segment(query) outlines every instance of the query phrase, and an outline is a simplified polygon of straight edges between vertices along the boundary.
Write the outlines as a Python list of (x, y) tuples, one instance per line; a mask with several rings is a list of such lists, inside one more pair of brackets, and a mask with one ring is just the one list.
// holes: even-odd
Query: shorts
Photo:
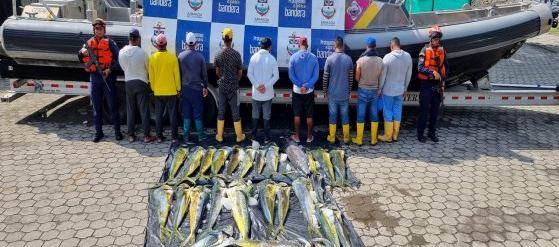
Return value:
[(295, 117), (301, 117), (302, 114), (304, 114), (306, 118), (313, 118), (314, 100), (314, 92), (313, 92), (306, 94), (300, 94), (293, 92), (292, 93), (292, 105)]

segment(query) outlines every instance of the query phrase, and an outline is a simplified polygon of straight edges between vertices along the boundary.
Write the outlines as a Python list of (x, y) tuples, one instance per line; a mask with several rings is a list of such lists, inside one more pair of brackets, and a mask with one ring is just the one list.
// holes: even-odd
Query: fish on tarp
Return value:
[(159, 238), (162, 242), (166, 241), (169, 236), (169, 231), (166, 227), (168, 218), (170, 212), (173, 194), (173, 189), (168, 185), (164, 184), (159, 187), (153, 190), (152, 194), (154, 205), (157, 210), (159, 227), (160, 227), (159, 232)]
[(274, 173), (278, 172), (279, 160), (279, 148), (278, 146), (274, 144), (270, 144), (266, 149), (265, 159), (266, 161), (266, 166)]
[(247, 187), (244, 185), (237, 185), (239, 186), (232, 187), (226, 190), (227, 197), (231, 202), (231, 212), (236, 225), (239, 232), (239, 240), (248, 240), (250, 232), (251, 225), (251, 221), (250, 216), (248, 210), (248, 202)]
[(291, 163), (292, 167), (293, 167), (306, 175), (310, 173), (309, 163), (308, 161), (308, 157), (305, 153), (299, 146), (292, 142), (289, 142), (286, 149), (286, 153)]
[(287, 216), (289, 210), (289, 206), (291, 187), (287, 185), (288, 184), (282, 182), (278, 184), (277, 195), (278, 204), (277, 208), (277, 212), (279, 223), (279, 229), (278, 227), (279, 232), (283, 232), (285, 227), (284, 227)]
[(217, 150), (216, 148), (209, 146), (211, 147), (208, 147), (205, 153), (201, 163), (200, 172), (199, 171), (200, 176), (205, 175), (208, 170), (210, 169), (213, 162), (214, 156)]
[(226, 238), (227, 233), (232, 234), (233, 228), (232, 230), (232, 226), (228, 225), (227, 226), (219, 228), (219, 229), (208, 231), (200, 234), (199, 236), (199, 240), (195, 243), (189, 247), (203, 247), (214, 246), (224, 242)]
[(320, 165), (326, 172), (326, 173), (331, 185), (335, 185), (336, 184), (336, 180), (334, 168), (330, 158), (330, 156), (328, 152), (321, 148), (311, 151), (313, 155), (313, 156)]
[(215, 177), (212, 179), (213, 183), (212, 190), (210, 195), (210, 199), (209, 210), (207, 214), (208, 221), (207, 222), (207, 232), (212, 230), (223, 207), (222, 200), (224, 196), (225, 190), (225, 183), (222, 179)]
[(185, 243), (192, 244), (195, 242), (196, 232), (198, 228), (201, 221), (202, 216), (206, 207), (206, 204), (209, 197), (209, 189), (203, 186), (199, 186), (189, 190), (190, 205), (188, 215), (189, 213), (189, 231), (190, 229), (189, 235), (185, 241)]
[(312, 152), (309, 152), (308, 154), (309, 168), (310, 171), (313, 175), (317, 175), (319, 171), (319, 167), (314, 157)]
[(248, 240), (237, 240), (231, 239), (226, 241), (225, 241), (221, 244), (214, 246), (217, 247), (299, 247), (302, 245), (284, 242), (270, 241)]
[(205, 150), (204, 148), (198, 146), (197, 148), (196, 146), (188, 156), (187, 160), (185, 162), (186, 166), (184, 167), (189, 169), (186, 169), (184, 174), (182, 174), (182, 178), (188, 178), (192, 176), (196, 170), (200, 167), (203, 156), (204, 156)]
[(233, 176), (233, 177), (237, 179), (241, 179), (245, 177), (253, 166), (254, 158), (256, 154), (257, 150), (254, 149), (250, 147), (245, 150), (245, 154), (243, 159), (241, 162), (237, 171)]
[(342, 224), (343, 223), (342, 218), (341, 212), (339, 210), (335, 210), (334, 213), (335, 219), (334, 223), (335, 223), (336, 230), (338, 234), (338, 238), (342, 247), (351, 247), (351, 244), (348, 233)]
[(257, 184), (258, 195), (259, 199), (258, 201), (264, 216), (270, 228), (274, 226), (274, 219), (275, 205), (276, 197), (278, 186), (274, 183), (269, 180), (265, 180)]
[(241, 162), (245, 159), (246, 153), (241, 147), (235, 147), (232, 152), (230, 160), (227, 166), (226, 173), (227, 175), (231, 176), (236, 170)]
[(176, 149), (176, 150), (173, 154), (172, 158), (168, 172), (168, 176), (167, 181), (174, 179), (181, 167), (182, 167), (185, 160), (188, 154), (189, 150), (189, 149), (184, 147), (180, 147)]
[[(188, 211), (190, 199), (189, 196), (189, 186), (183, 183), (179, 185), (176, 189), (174, 193), (174, 202), (172, 208), (172, 215), (173, 217), (171, 221), (173, 228), (173, 234), (179, 234), (179, 229)], [(180, 237), (180, 233), (178, 236)]]
[(334, 246), (338, 247), (342, 246), (340, 244), (338, 233), (336, 229), (335, 222), (335, 216), (334, 209), (330, 208), (325, 205), (319, 205), (317, 211), (317, 216), (323, 236), (331, 242)]
[(212, 176), (213, 175), (219, 174), (221, 170), (228, 158), (232, 151), (233, 150), (229, 147), (223, 147), (219, 149), (218, 149), (214, 155), (212, 162), (211, 169)]
[(337, 183), (341, 186), (345, 185), (346, 178), (346, 164), (344, 159), (345, 155), (345, 151), (341, 149), (333, 149), (335, 150), (331, 150), (329, 154), (330, 154), (332, 162), (335, 171)]
[(256, 174), (259, 175), (261, 175), (266, 165), (266, 150), (262, 149), (263, 150), (257, 150), (256, 153), (255, 158), (255, 162), (254, 166), (256, 170)]
[(317, 218), (316, 217), (316, 207), (317, 201), (315, 192), (313, 190), (311, 182), (305, 178), (296, 178), (292, 183), (292, 188), (295, 194), (299, 201), (302, 212), (307, 222), (308, 231), (310, 238), (316, 238), (321, 237)]

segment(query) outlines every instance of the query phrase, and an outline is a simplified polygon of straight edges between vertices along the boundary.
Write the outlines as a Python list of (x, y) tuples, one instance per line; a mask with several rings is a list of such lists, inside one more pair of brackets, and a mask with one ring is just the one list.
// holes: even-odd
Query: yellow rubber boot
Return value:
[(344, 124), (343, 126), (342, 124), (343, 136), (343, 140), (344, 144), (348, 144), (350, 141), (350, 128), (349, 124)]
[(378, 129), (379, 123), (377, 122), (371, 122), (371, 145), (376, 145), (378, 141), (377, 136), (378, 138)]
[(234, 122), (234, 127), (237, 138), (236, 137), (236, 142), (238, 143), (244, 141), (246, 137), (244, 133), (243, 132), (242, 128), (241, 121), (236, 121), (238, 122)]
[(329, 135), (327, 137), (327, 141), (332, 144), (334, 144), (336, 140), (336, 124), (329, 124)]
[(223, 135), (224, 125), (225, 121), (223, 120), (218, 120), (217, 124), (216, 137), (216, 141), (221, 143), (223, 140)]
[(378, 137), (379, 140), (385, 142), (392, 142), (393, 132), (393, 122), (384, 122), (384, 135)]
[(364, 123), (357, 123), (356, 126), (357, 130), (356, 131), (356, 137), (354, 138), (352, 138), (352, 142), (357, 145), (362, 145), (363, 143), (363, 137), (364, 127)]
[(397, 142), (398, 141), (398, 137), (400, 129), (400, 122), (398, 121), (394, 121), (394, 126), (393, 130), (394, 128), (393, 135), (393, 141)]

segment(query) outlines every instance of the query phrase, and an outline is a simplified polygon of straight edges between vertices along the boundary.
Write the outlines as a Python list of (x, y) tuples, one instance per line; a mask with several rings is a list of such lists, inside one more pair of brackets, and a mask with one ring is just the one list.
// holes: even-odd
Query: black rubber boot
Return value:
[(431, 133), (429, 133), (428, 136), (432, 141), (437, 143), (438, 141), (439, 143), (439, 138), (437, 136), (435, 132)]
[(264, 142), (267, 143), (270, 141), (270, 120), (264, 120), (264, 131), (265, 135)]
[(100, 133), (96, 133), (94, 138), (93, 141), (95, 143), (97, 143), (101, 141), (102, 138), (103, 140), (104, 134), (102, 132)]
[(252, 122), (252, 137), (251, 137), (253, 140), (256, 139), (257, 133), (257, 131), (259, 119), (254, 119), (253, 117)]

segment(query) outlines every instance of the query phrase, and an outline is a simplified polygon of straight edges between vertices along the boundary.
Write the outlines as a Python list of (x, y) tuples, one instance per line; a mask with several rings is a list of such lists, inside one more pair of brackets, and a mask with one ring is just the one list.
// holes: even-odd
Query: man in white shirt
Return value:
[(121, 49), (119, 53), (119, 63), (124, 72), (125, 78), (125, 84), (127, 111), (127, 121), (129, 142), (133, 142), (136, 140), (135, 129), (135, 124), (136, 118), (135, 114), (138, 107), (141, 117), (143, 130), (144, 132), (144, 143), (150, 143), (153, 139), (150, 135), (150, 131), (149, 96), (149, 92), (147, 74), (149, 57), (146, 51), (140, 48), (141, 39), (138, 29), (132, 29), (129, 34), (129, 44)]
[(248, 77), (252, 85), (252, 138), (256, 140), (258, 122), (260, 117), (260, 113), (262, 112), (264, 123), (265, 142), (268, 142), (270, 137), (270, 124), (272, 100), (274, 96), (274, 91), (273, 86), (279, 78), (279, 72), (276, 59), (271, 54), (272, 42), (270, 38), (263, 38), (260, 42), (262, 48), (251, 57), (248, 68)]

